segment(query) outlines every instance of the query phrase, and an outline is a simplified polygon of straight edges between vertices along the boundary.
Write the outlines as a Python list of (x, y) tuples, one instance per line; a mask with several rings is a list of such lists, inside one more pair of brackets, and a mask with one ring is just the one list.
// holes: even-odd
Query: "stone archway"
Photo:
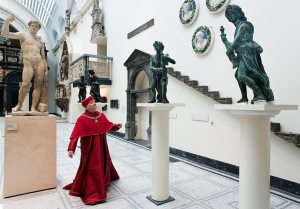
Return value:
[(147, 93), (150, 92), (150, 88), (142, 89), (135, 89), (137, 77), (143, 71), (145, 72), (148, 78), (150, 84), (152, 78), (152, 74), (150, 70), (150, 55), (142, 51), (135, 49), (123, 65), (127, 67), (127, 79), (128, 77), (127, 84), (127, 88), (126, 92), (127, 96), (127, 111), (125, 129), (125, 139), (132, 140), (135, 138), (137, 132), (137, 128), (135, 116), (138, 112), (137, 105), (137, 99), (139, 94)]

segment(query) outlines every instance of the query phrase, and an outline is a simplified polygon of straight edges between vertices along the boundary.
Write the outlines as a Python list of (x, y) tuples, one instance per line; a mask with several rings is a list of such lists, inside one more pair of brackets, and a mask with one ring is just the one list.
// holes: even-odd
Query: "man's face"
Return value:
[(29, 27), (30, 31), (37, 33), (38, 32), (40, 28), (38, 24), (36, 23), (31, 23)]
[(86, 107), (87, 111), (90, 112), (95, 112), (97, 108), (96, 104), (94, 100), (93, 100), (91, 101), (90, 101)]

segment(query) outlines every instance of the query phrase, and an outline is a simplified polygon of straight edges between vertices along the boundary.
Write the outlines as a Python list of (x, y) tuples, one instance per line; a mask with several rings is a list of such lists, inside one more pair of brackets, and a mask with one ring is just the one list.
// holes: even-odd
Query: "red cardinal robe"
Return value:
[(118, 130), (117, 124), (110, 122), (103, 113), (98, 112), (92, 113), (85, 111), (77, 120), (75, 126), (71, 135), (68, 150), (75, 151), (76, 146), (79, 136), (81, 139), (81, 155), (80, 164), (77, 173), (73, 182), (65, 186), (63, 189), (70, 190), (69, 194), (73, 196), (79, 196), (85, 204), (92, 204), (106, 200), (106, 190), (112, 181), (120, 178), (111, 160), (107, 144), (106, 136), (106, 132)]

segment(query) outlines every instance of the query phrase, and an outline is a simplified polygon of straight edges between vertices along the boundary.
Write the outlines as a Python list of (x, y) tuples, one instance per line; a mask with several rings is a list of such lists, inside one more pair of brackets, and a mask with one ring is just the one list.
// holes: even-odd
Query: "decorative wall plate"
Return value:
[(185, 0), (180, 8), (179, 15), (180, 20), (183, 25), (187, 26), (192, 24), (196, 19), (198, 15), (199, 9), (199, 5), (197, 1), (198, 0)]
[(214, 35), (212, 29), (212, 28), (205, 26), (201, 26), (197, 28), (193, 35), (192, 40), (192, 46), (194, 51), (198, 54), (203, 55), (209, 52), (212, 47), (214, 40)]
[(206, 5), (210, 12), (213, 13), (218, 13), (222, 11), (222, 10), (226, 8), (229, 3), (230, 0), (206, 0)]

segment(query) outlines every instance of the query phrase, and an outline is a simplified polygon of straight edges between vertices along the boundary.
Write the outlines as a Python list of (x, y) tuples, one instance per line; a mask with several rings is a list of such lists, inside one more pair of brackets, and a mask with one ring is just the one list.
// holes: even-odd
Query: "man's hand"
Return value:
[(116, 125), (119, 130), (122, 126), (122, 125), (123, 124), (119, 123)]
[(68, 151), (68, 156), (71, 158), (73, 158), (74, 154), (75, 155), (73, 151)]

